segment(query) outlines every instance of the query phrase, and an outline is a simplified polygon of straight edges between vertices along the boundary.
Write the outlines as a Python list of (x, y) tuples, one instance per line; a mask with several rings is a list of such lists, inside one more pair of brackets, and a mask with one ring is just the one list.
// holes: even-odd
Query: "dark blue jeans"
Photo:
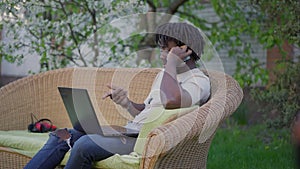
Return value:
[[(76, 168), (80, 169), (91, 168), (94, 161), (99, 161), (107, 158), (117, 153), (122, 155), (123, 154), (128, 154), (133, 151), (134, 146), (137, 138), (125, 137), (108, 137), (95, 134), (90, 135), (85, 135), (82, 133), (73, 129), (68, 131), (72, 135), (71, 139), (71, 143), (72, 147), (70, 157), (65, 167), (67, 169), (72, 169)], [(42, 148), (30, 161), (25, 167), (25, 169), (52, 169), (59, 165), (63, 159), (65, 155), (70, 149), (68, 145), (65, 141), (61, 141), (59, 137), (52, 133), (50, 133), (49, 138), (45, 145)]]

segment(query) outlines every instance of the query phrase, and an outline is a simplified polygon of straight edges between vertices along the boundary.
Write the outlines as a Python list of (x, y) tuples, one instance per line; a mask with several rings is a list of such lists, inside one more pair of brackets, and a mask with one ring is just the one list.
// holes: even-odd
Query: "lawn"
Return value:
[(208, 157), (207, 169), (295, 169), (295, 160), (294, 151), (293, 147), (291, 143), (290, 130), (288, 129), (283, 129), (277, 130), (273, 129), (269, 129), (263, 125), (256, 125), (248, 127), (240, 126), (236, 125), (232, 125), (229, 127), (223, 128), (219, 128), (213, 141), (211, 145)]

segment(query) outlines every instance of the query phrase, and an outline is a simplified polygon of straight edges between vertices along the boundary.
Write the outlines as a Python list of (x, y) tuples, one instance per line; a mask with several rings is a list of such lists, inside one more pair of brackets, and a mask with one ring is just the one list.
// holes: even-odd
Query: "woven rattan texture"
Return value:
[[(70, 122), (57, 89), (57, 86), (81, 88), (87, 88), (97, 113), (98, 118), (104, 123), (122, 125), (126, 123), (128, 119), (132, 118), (127, 112), (115, 104), (109, 99), (102, 100), (101, 97), (108, 89), (105, 85), (110, 84), (122, 87), (127, 90), (130, 98), (136, 102), (143, 102), (150, 90), (152, 82), (159, 70), (160, 69), (123, 68), (119, 69), (107, 68), (66, 68), (64, 69), (54, 70), (20, 79), (5, 86), (0, 89), (0, 130), (24, 130), (30, 122), (30, 113), (35, 113), (38, 118), (50, 118), (57, 127), (71, 127)], [(241, 88), (235, 80), (221, 72), (207, 71), (211, 81), (211, 91), (212, 95), (210, 99), (207, 103), (195, 110), (167, 124), (154, 129), (148, 136), (141, 163), (140, 168), (206, 168), (206, 164), (208, 152), (211, 141), (218, 126), (225, 118), (232, 114), (241, 102), (243, 95)], [(9, 151), (4, 148), (0, 148), (0, 168), (22, 168), (30, 158)]]
[(0, 168), (3, 169), (19, 169), (24, 168), (21, 166), (25, 166), (28, 162), (31, 159), (27, 157), (13, 152), (7, 151), (4, 149), (0, 147)]
[(231, 77), (220, 72), (212, 71), (208, 72), (211, 82), (211, 92), (212, 94), (210, 100), (205, 104), (194, 111), (168, 124), (159, 127), (153, 130), (148, 136), (147, 146), (144, 151), (141, 168), (182, 168), (197, 169), (195, 168), (205, 169), (209, 147), (216, 130), (220, 123), (234, 112), (239, 105), (243, 97), (243, 93), (238, 83)]

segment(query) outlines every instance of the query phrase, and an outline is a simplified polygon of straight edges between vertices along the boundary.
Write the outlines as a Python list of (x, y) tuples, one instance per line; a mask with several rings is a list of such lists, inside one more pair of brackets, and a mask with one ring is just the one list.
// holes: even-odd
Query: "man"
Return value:
[[(107, 85), (109, 91), (103, 95), (102, 99), (110, 98), (117, 104), (128, 110), (131, 115), (135, 117), (133, 121), (129, 121), (125, 127), (140, 131), (142, 127), (147, 121), (147, 117), (151, 112), (154, 107), (160, 107), (166, 109), (174, 109), (188, 107), (197, 104), (203, 104), (209, 98), (210, 92), (210, 85), (209, 78), (200, 71), (196, 66), (196, 61), (198, 61), (203, 53), (204, 41), (199, 30), (191, 25), (184, 23), (168, 23), (160, 26), (156, 29), (156, 42), (161, 49), (161, 53), (160, 57), (163, 63), (164, 68), (157, 76), (154, 81), (150, 92), (144, 103), (135, 103), (129, 99), (125, 90), (113, 85)], [(116, 153), (121, 154), (128, 154), (133, 151), (136, 140), (136, 138), (122, 136), (120, 137), (110, 137), (94, 134), (90, 134), (86, 135), (74, 129), (67, 130), (61, 129), (51, 133), (47, 142), (44, 146), (32, 159), (25, 168), (54, 168), (59, 165), (65, 154), (71, 147), (71, 154), (65, 168), (91, 168), (94, 161), (99, 161), (108, 158)], [(67, 139), (69, 142), (62, 141)]]

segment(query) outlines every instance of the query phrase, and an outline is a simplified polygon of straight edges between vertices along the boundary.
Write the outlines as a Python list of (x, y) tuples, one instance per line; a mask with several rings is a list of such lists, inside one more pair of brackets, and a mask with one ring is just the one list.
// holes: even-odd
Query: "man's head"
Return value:
[(185, 23), (167, 23), (157, 27), (156, 32), (156, 42), (159, 47), (163, 49), (168, 47), (168, 43), (174, 43), (178, 46), (181, 46), (186, 45), (193, 51), (191, 55), (191, 56), (195, 61), (199, 60), (202, 54), (203, 54), (203, 50), (205, 43), (203, 38), (199, 30), (193, 26), (189, 24)]

